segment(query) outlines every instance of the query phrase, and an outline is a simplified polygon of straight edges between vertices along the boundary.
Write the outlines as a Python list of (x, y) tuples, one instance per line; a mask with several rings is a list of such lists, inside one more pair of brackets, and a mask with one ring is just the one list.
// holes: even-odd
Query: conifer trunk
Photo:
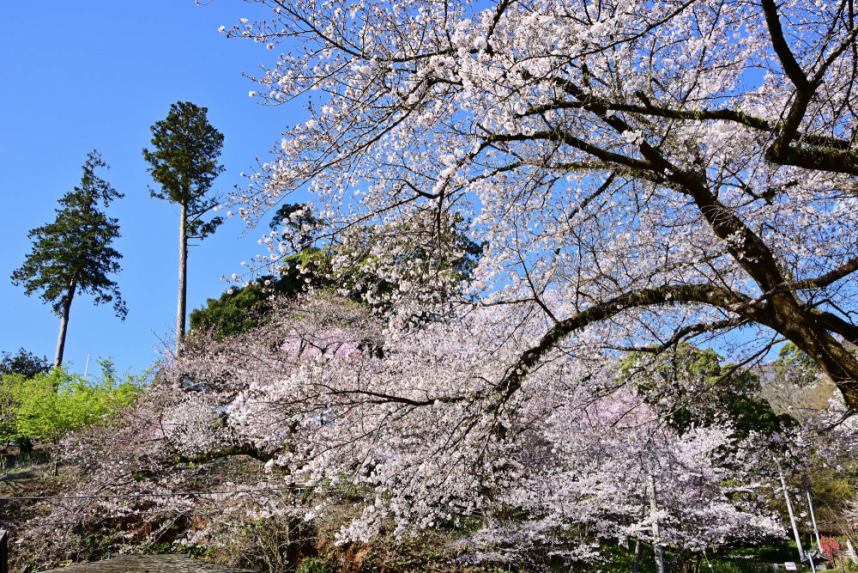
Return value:
[(61, 318), (61, 322), (56, 350), (54, 364), (54, 368), (60, 366), (63, 360), (65, 342), (70, 313), (70, 309), (76, 288), (76, 284), (74, 280), (70, 283), (69, 289), (69, 293), (63, 304)]
[(176, 355), (180, 356), (182, 353), (186, 323), (185, 324), (186, 311), (187, 277), (187, 204), (181, 203), (180, 230), (179, 274), (178, 297), (178, 302), (176, 326)]

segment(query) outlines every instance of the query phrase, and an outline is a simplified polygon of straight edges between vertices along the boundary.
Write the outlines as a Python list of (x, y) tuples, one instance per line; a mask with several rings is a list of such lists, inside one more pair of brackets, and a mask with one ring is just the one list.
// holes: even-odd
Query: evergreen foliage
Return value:
[(185, 215), (188, 239), (203, 239), (213, 233), (224, 221), (220, 216), (204, 221), (203, 216), (218, 205), (218, 198), (210, 195), (214, 180), (226, 169), (216, 162), (222, 151), (224, 136), (208, 122), (207, 115), (208, 109), (189, 102), (178, 102), (171, 105), (167, 118), (151, 126), (153, 151), (143, 148), (143, 157), (150, 166), (147, 170), (159, 186), (159, 190), (150, 189), (151, 196), (185, 207), (188, 211)]
[(15, 270), (11, 276), (13, 284), (23, 286), (28, 296), (38, 292), (45, 303), (51, 304), (54, 313), (62, 318), (61, 329), (55, 365), (61, 362), (70, 307), (76, 292), (91, 294), (96, 305), (112, 302), (115, 314), (123, 320), (128, 312), (117, 285), (109, 276), (121, 272), (119, 261), (123, 256), (112, 247), (113, 240), (120, 237), (118, 220), (107, 216), (104, 211), (114, 199), (124, 197), (95, 173), (97, 167), (109, 168), (96, 150), (88, 155), (80, 185), (59, 200), (61, 206), (54, 222), (32, 230), (28, 235), (33, 241), (33, 248), (21, 267)]
[(269, 224), (270, 229), (275, 230), (279, 227), (284, 226), (291, 230), (291, 237), (293, 245), (298, 252), (302, 251), (311, 246), (315, 238), (316, 232), (316, 228), (320, 222), (317, 217), (313, 214), (309, 206), (301, 204), (284, 204), (278, 208)]
[(143, 156), (150, 166), (148, 170), (155, 182), (160, 186), (160, 190), (150, 189), (151, 196), (168, 201), (180, 207), (180, 228), (178, 298), (176, 329), (176, 353), (181, 354), (185, 332), (187, 288), (187, 252), (189, 239), (203, 239), (212, 234), (224, 222), (221, 217), (203, 218), (208, 212), (217, 208), (220, 199), (210, 194), (214, 179), (226, 169), (217, 162), (222, 150), (224, 136), (207, 121), (207, 108), (197, 106), (190, 102), (179, 102), (171, 105), (167, 118), (151, 126), (153, 151), (143, 148)]
[[(218, 298), (209, 298), (201, 308), (193, 310), (190, 315), (190, 324), (192, 331), (210, 331), (214, 333), (214, 338), (219, 341), (226, 337), (246, 331), (259, 324), (269, 309), (269, 305), (265, 304), (266, 300), (271, 296), (271, 289), (257, 282), (244, 287), (235, 287), (226, 291)], [(260, 280), (269, 282), (273, 277), (266, 276)]]
[(286, 258), (280, 268), (281, 274), (264, 276), (243, 287), (234, 287), (227, 290), (218, 298), (209, 298), (203, 306), (192, 311), (190, 315), (190, 325), (192, 330), (198, 332), (211, 332), (216, 340), (220, 341), (227, 337), (250, 330), (263, 324), (273, 308), (270, 300), (272, 296), (283, 296), (290, 297), (304, 291), (307, 286), (319, 288), (332, 288), (332, 281), (325, 278), (325, 271), (330, 265), (330, 254), (316, 248), (310, 248), (302, 252)]
[(47, 372), (51, 369), (46, 357), (39, 357), (21, 347), (15, 355), (9, 352), (2, 352), (3, 357), (0, 361), (0, 377), (9, 374), (18, 374), (28, 378), (32, 378), (39, 374)]
[(732, 423), (736, 438), (743, 439), (753, 432), (771, 435), (793, 425), (796, 421), (789, 416), (776, 414), (768, 402), (758, 396), (760, 385), (759, 377), (750, 370), (724, 361), (723, 357), (711, 349), (700, 349), (688, 343), (680, 343), (675, 348), (654, 356), (639, 352), (631, 353), (622, 363), (621, 370), (624, 376), (632, 380), (647, 403), (657, 408), (667, 407), (663, 413), (672, 427), (682, 433), (694, 427), (711, 425), (727, 419)]

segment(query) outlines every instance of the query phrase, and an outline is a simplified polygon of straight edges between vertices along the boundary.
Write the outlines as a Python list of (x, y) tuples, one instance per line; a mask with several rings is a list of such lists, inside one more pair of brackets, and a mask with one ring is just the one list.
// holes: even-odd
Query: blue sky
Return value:
[[(30, 250), (27, 231), (54, 219), (58, 199), (79, 182), (87, 152), (97, 148), (111, 169), (101, 175), (126, 197), (111, 206), (110, 213), (119, 219), (123, 237), (115, 244), (124, 257), (118, 282), (130, 310), (125, 323), (114, 317), (110, 305), (95, 307), (86, 295), (76, 298), (72, 307), (65, 357), (81, 373), (88, 357), (112, 356), (120, 369), (142, 370), (152, 362), (159, 337), (171, 334), (175, 317), (178, 261), (178, 212), (171, 204), (148, 197), (150, 180), (140, 151), (150, 140), (149, 125), (166, 116), (171, 103), (184, 99), (209, 108), (209, 121), (226, 136), (221, 162), (227, 169), (214, 186), (226, 192), (241, 181), (240, 172), (250, 170), (256, 156), (264, 157), (278, 139), (282, 127), (302, 119), (300, 106), (269, 108), (256, 104), (247, 94), (255, 86), (240, 74), (255, 72), (258, 65), (272, 57), (262, 44), (227, 39), (216, 31), (221, 24), (229, 27), (240, 18), (257, 16), (260, 7), (235, 0), (217, 0), (200, 7), (191, 0), (148, 0), (140, 3), (111, 0), (50, 1), (44, 2), (11, 2), (4, 5), (5, 30), (0, 40), (0, 168), (3, 174), (0, 231), (0, 350), (15, 351), (20, 346), (52, 360), (60, 321), (37, 296), (28, 297), (8, 279)], [(244, 227), (238, 219), (230, 219), (210, 238), (190, 250), (188, 306), (192, 310), (228, 287), (219, 277), (240, 271), (240, 263), (259, 251), (255, 235), (240, 239)]]

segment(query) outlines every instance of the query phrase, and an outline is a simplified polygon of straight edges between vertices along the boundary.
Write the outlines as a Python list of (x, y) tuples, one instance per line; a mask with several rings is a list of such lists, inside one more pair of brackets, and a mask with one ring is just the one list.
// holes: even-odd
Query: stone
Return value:
[(58, 573), (62, 572), (77, 573), (246, 573), (248, 571), (198, 560), (182, 554), (163, 555), (123, 556), (97, 562), (74, 565), (60, 569), (55, 569), (43, 573)]

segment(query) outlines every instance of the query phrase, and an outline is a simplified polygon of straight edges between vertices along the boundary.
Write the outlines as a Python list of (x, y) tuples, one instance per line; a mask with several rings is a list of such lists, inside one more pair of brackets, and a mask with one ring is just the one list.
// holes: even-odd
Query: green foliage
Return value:
[(108, 168), (96, 150), (88, 155), (80, 185), (59, 200), (62, 208), (56, 210), (57, 216), (54, 222), (32, 230), (28, 235), (33, 241), (33, 248), (22, 266), (12, 273), (12, 281), (16, 286), (23, 285), (28, 296), (38, 291), (43, 301), (52, 305), (53, 311), (60, 317), (76, 291), (94, 295), (96, 305), (111, 302), (118, 317), (124, 319), (127, 311), (116, 283), (107, 276), (119, 273), (121, 268), (118, 262), (122, 257), (111, 245), (113, 240), (120, 237), (117, 219), (108, 217), (101, 209), (106, 209), (112, 201), (123, 196), (94, 173), (98, 167)]
[(801, 350), (793, 342), (788, 342), (780, 349), (778, 359), (773, 362), (772, 366), (776, 377), (780, 380), (803, 387), (808, 386), (816, 382), (821, 370), (815, 361), (808, 355)]
[(204, 306), (191, 312), (190, 317), (191, 330), (198, 332), (204, 331), (213, 333), (216, 340), (221, 341), (225, 337), (229, 337), (249, 329), (261, 323), (264, 317), (270, 310), (270, 305), (265, 304), (271, 294), (271, 290), (263, 285), (264, 281), (268, 281), (271, 277), (263, 277), (260, 283), (249, 285), (245, 287), (235, 287), (225, 292), (217, 299), (209, 298)]
[(324, 270), (329, 265), (328, 254), (312, 247), (303, 252), (286, 258), (281, 265), (281, 275), (278, 277), (271, 275), (261, 277), (247, 286), (230, 288), (217, 299), (209, 298), (204, 306), (191, 312), (190, 323), (192, 331), (212, 333), (215, 339), (220, 341), (224, 338), (246, 331), (263, 324), (273, 308), (270, 298), (275, 295), (288, 297), (304, 291), (307, 286), (322, 287), (330, 286), (330, 281), (324, 279)]
[(284, 204), (278, 208), (269, 224), (270, 229), (276, 230), (279, 227), (285, 227), (289, 229), (292, 240), (297, 252), (303, 251), (311, 246), (315, 237), (315, 227), (319, 224), (319, 220), (315, 216), (308, 205), (298, 204)]
[(163, 199), (186, 208), (187, 233), (190, 238), (202, 239), (213, 233), (223, 221), (219, 216), (205, 222), (201, 216), (218, 205), (217, 197), (207, 197), (215, 179), (225, 169), (216, 162), (222, 151), (224, 136), (207, 121), (207, 109), (188, 102), (178, 102), (171, 105), (167, 118), (151, 126), (153, 151), (143, 148), (143, 157), (150, 166), (147, 170), (155, 182), (160, 185), (160, 190), (150, 190), (152, 197)]
[(139, 380), (129, 376), (121, 380), (109, 360), (100, 360), (103, 369), (102, 376), (91, 381), (87, 381), (60, 366), (46, 373), (41, 373), (32, 378), (27, 378), (19, 374), (10, 374), (0, 379), (0, 398), (8, 401), (12, 415), (11, 420), (2, 428), (3, 434), (0, 438), (5, 440), (25, 437), (44, 442), (56, 442), (69, 432), (109, 421), (113, 414), (131, 404), (140, 392)]
[(305, 558), (300, 563), (295, 573), (334, 573), (334, 568), (329, 563), (324, 560), (316, 558)]
[(630, 353), (621, 365), (622, 375), (633, 381), (646, 402), (658, 408), (668, 403), (669, 413), (668, 420), (672, 427), (682, 432), (693, 426), (710, 425), (725, 417), (733, 423), (736, 438), (743, 439), (753, 431), (770, 435), (794, 424), (794, 420), (787, 415), (777, 415), (768, 403), (756, 395), (760, 387), (759, 378), (749, 370), (727, 363), (712, 349), (701, 350), (688, 343), (681, 343), (674, 348), (657, 355), (642, 353)]
[(27, 378), (31, 378), (41, 373), (48, 372), (51, 368), (46, 357), (39, 357), (21, 347), (15, 355), (8, 352), (2, 352), (3, 359), (0, 362), (0, 377), (9, 374), (19, 374)]
[(3, 446), (9, 440), (18, 440), (18, 435), (16, 427), (16, 413), (18, 404), (13, 391), (14, 383), (20, 380), (28, 379), (22, 374), (8, 374), (0, 377), (0, 442)]
[(779, 352), (779, 357), (776, 363), (781, 363), (787, 365), (799, 364), (808, 367), (817, 367), (815, 361), (808, 355), (802, 351), (793, 342), (788, 342), (783, 345)]

